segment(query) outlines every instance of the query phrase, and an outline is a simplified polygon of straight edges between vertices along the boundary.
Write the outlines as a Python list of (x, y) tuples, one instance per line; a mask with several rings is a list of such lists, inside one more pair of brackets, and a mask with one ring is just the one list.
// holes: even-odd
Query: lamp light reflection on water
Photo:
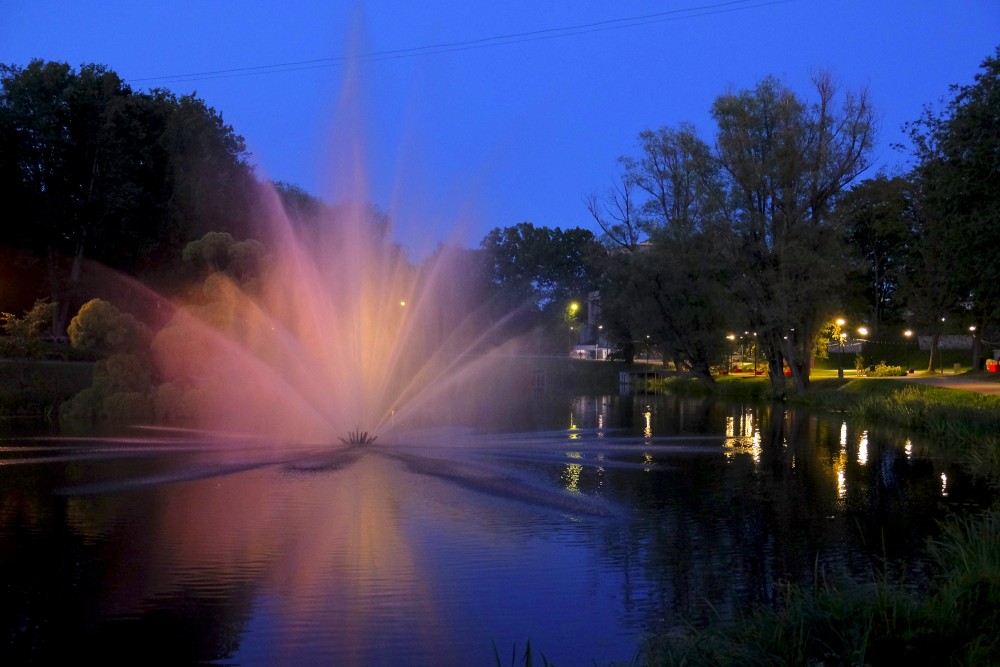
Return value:
[(940, 476), (941, 482), (941, 494), (944, 498), (948, 496), (948, 479), (946, 474), (942, 472)]
[(755, 464), (760, 464), (762, 450), (760, 433), (755, 427), (755, 423), (752, 411), (741, 412), (739, 417), (727, 416), (725, 422), (725, 431), (726, 441), (724, 445), (724, 454), (729, 461), (738, 454), (749, 454)]
[(574, 415), (572, 411), (570, 413), (568, 430), (570, 439), (580, 439), (580, 433), (578, 433), (579, 427), (575, 423)]
[(908, 460), (912, 459), (913, 449), (912, 441), (908, 438), (905, 442), (904, 449), (905, 455)]
[(863, 466), (867, 464), (868, 460), (868, 431), (863, 431), (859, 442), (857, 458), (858, 463)]
[(847, 493), (846, 476), (846, 468), (848, 459), (847, 446), (847, 425), (846, 421), (842, 423), (840, 434), (840, 450), (837, 457), (834, 462), (834, 469), (837, 481), (837, 496), (839, 501), (843, 502), (846, 498)]
[[(580, 493), (579, 484), (583, 468), (582, 463), (567, 463), (562, 475), (561, 476), (565, 483), (565, 488), (569, 491), (576, 493)], [(583, 452), (571, 452), (565, 452), (565, 457), (573, 459), (583, 459)]]

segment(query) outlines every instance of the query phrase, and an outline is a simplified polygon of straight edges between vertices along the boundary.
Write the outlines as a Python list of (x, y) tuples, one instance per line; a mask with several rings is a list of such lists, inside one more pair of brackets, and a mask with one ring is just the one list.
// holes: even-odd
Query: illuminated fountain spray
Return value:
[(480, 298), (468, 276), (469, 251), (443, 250), (417, 267), (407, 260), (402, 250), (387, 238), (387, 229), (366, 206), (331, 208), (327, 215), (311, 222), (291, 222), (274, 191), (266, 195), (269, 236), (263, 241), (268, 257), (261, 275), (243, 284), (216, 274), (201, 286), (198, 305), (182, 309), (153, 342), (153, 352), (167, 382), (159, 391), (176, 394), (202, 427), (231, 432), (256, 433), (310, 442), (369, 444), (388, 429), (449, 414), (464, 383), (491, 377), (488, 368), (502, 356), (486, 340), (491, 327), (479, 317)]
[(341, 134), (332, 153), (338, 204), (313, 220), (292, 220), (271, 188), (262, 195), (263, 243), (269, 258), (260, 279), (241, 284), (220, 278), (206, 281), (201, 297), (207, 304), (181, 313), (157, 337), (152, 348), (168, 384), (161, 391), (176, 394), (185, 412), (196, 414), (201, 425), (219, 430), (278, 435), (307, 442), (369, 443), (388, 430), (450, 414), (467, 394), (462, 388), (490, 383), (505, 355), (496, 344), (497, 323), (486, 322), (470, 263), (471, 251), (443, 248), (417, 267), (408, 261), (402, 249), (390, 241), (388, 223), (369, 206), (362, 130), (368, 117), (361, 108), (357, 68), (349, 65), (336, 126)]

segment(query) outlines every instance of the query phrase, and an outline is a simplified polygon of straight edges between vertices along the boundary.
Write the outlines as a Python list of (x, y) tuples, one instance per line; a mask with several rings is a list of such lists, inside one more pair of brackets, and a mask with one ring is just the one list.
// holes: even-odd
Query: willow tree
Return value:
[(738, 298), (748, 327), (757, 332), (759, 344), (769, 363), (772, 386), (777, 394), (784, 388), (783, 365), (787, 363), (799, 390), (808, 386), (809, 366), (816, 338), (825, 320), (829, 318), (844, 275), (842, 234), (829, 213), (835, 198), (869, 166), (869, 157), (874, 139), (874, 113), (865, 91), (845, 94), (839, 102), (836, 87), (829, 75), (814, 79), (816, 100), (808, 104), (773, 77), (762, 80), (754, 89), (724, 94), (715, 101), (712, 112), (718, 126), (717, 157), (729, 177), (730, 193), (727, 249), (734, 272), (732, 291)]

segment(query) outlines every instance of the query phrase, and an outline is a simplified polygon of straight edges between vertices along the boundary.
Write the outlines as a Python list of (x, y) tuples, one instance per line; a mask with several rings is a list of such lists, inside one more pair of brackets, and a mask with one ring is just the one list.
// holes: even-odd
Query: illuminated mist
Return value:
[(490, 337), (497, 329), (484, 320), (470, 271), (469, 251), (443, 249), (417, 267), (408, 262), (401, 248), (387, 240), (387, 231), (364, 205), (330, 208), (329, 216), (311, 225), (293, 224), (273, 190), (265, 197), (269, 236), (264, 242), (269, 257), (261, 277), (244, 285), (217, 273), (201, 287), (202, 306), (182, 308), (152, 342), (155, 361), (168, 383), (160, 387), (161, 394), (175, 394), (202, 428), (282, 437), (307, 442), (338, 442), (352, 433), (367, 433), (369, 438), (403, 426), (440, 424), (456, 414), (456, 408), (468, 395), (469, 383), (490, 378), (487, 369), (505, 356)]

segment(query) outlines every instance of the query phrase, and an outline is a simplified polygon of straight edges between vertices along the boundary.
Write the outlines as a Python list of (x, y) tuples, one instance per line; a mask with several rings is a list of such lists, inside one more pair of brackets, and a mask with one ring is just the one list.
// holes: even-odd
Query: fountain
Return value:
[(195, 304), (182, 307), (152, 341), (153, 357), (165, 381), (159, 393), (174, 398), (173, 405), (185, 406), (199, 427), (219, 431), (252, 433), (301, 442), (371, 444), (384, 431), (437, 423), (456, 412), (457, 403), (476, 384), (485, 385), (495, 378), (503, 350), (512, 351), (513, 343), (496, 343), (497, 325), (486, 318), (473, 282), (464, 273), (471, 251), (443, 248), (419, 266), (412, 265), (365, 205), (330, 208), (320, 220), (291, 221), (273, 190), (265, 195), (268, 234), (263, 243), (267, 253), (264, 271), (243, 282), (216, 272), (196, 292)]

